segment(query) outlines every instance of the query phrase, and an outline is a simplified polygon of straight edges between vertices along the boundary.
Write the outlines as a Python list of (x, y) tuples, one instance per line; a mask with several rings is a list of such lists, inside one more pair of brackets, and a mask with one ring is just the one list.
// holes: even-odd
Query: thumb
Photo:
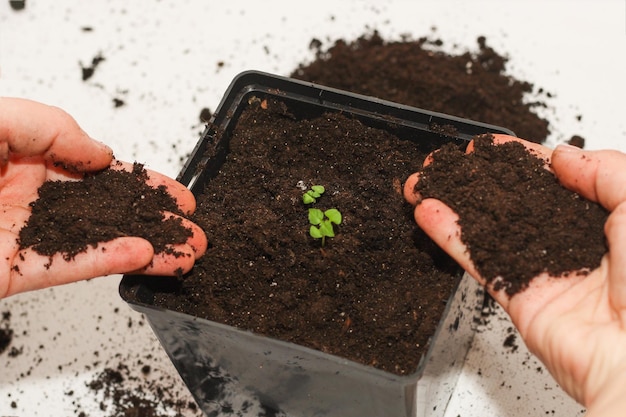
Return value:
[(84, 252), (78, 254), (69, 261), (63, 258), (64, 254), (58, 253), (51, 257), (40, 255), (30, 248), (20, 251), (15, 258), (11, 273), (7, 296), (27, 291), (35, 290), (111, 274), (130, 272), (147, 266), (152, 260), (154, 253), (152, 246), (148, 241), (137, 237), (121, 237), (108, 242), (98, 244), (96, 248), (90, 247)]
[(612, 307), (618, 311), (626, 324), (626, 223), (626, 202), (623, 202), (615, 208), (609, 216), (605, 225), (605, 233), (609, 250), (607, 256), (608, 262), (609, 297)]
[(608, 255), (608, 273), (609, 297), (612, 307), (626, 315), (626, 172), (626, 154), (613, 150), (591, 151), (584, 151), (574, 147), (559, 145), (553, 153), (551, 165), (556, 175), (564, 186), (577, 192), (589, 200), (596, 201), (611, 212), (604, 227), (605, 234), (609, 250)]
[(577, 192), (586, 198), (599, 203), (608, 210), (612, 211), (620, 204), (626, 201), (626, 154), (613, 150), (591, 151), (585, 151), (575, 147), (566, 145), (560, 145), (552, 152), (551, 166), (561, 183), (567, 188)]
[(105, 145), (89, 137), (69, 114), (59, 108), (24, 99), (5, 97), (0, 97), (0, 160), (6, 162), (13, 155), (19, 157), (42, 156), (55, 164), (61, 164), (68, 168), (78, 171), (92, 171), (105, 168), (110, 164), (112, 157), (112, 150)]

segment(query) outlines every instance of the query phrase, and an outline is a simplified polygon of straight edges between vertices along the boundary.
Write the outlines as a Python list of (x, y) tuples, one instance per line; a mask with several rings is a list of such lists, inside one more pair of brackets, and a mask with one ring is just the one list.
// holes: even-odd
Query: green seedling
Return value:
[(311, 225), (310, 230), (310, 235), (316, 239), (321, 239), (322, 247), (325, 245), (325, 237), (335, 237), (334, 226), (342, 223), (342, 215), (337, 209), (333, 208), (324, 211), (314, 208), (310, 208), (308, 215), (309, 221)]
[(315, 203), (320, 196), (325, 192), (325, 188), (323, 186), (319, 185), (313, 185), (310, 190), (303, 194), (302, 199), (304, 204), (310, 204)]

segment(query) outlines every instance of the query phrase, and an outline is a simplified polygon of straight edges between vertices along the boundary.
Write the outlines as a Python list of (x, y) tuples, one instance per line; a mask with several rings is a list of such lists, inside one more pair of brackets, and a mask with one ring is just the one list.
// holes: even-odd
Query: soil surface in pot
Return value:
[[(477, 38), (478, 50), (454, 54), (443, 51), (443, 41), (425, 37), (417, 39), (406, 38), (398, 41), (387, 41), (375, 31), (351, 41), (341, 39), (335, 41), (330, 47), (324, 48), (321, 41), (314, 39), (310, 46), (315, 52), (315, 58), (312, 62), (300, 64), (290, 75), (295, 78), (388, 100), (420, 108), (505, 127), (515, 132), (517, 136), (536, 142), (544, 142), (550, 132), (549, 122), (538, 114), (538, 110), (547, 107), (546, 100), (552, 96), (530, 82), (517, 79), (507, 72), (508, 58), (498, 53), (488, 45), (485, 37)], [(584, 143), (584, 139), (577, 135), (576, 144)]]
[[(420, 168), (428, 150), (414, 142), (402, 140), (385, 130), (370, 127), (335, 112), (312, 119), (296, 119), (283, 103), (255, 98), (241, 116), (231, 138), (227, 160), (199, 197), (193, 220), (207, 231), (210, 247), (191, 272), (180, 279), (177, 288), (156, 293), (156, 305), (304, 345), (398, 374), (413, 373), (441, 318), (446, 303), (461, 278), (461, 269), (417, 227), (412, 216), (412, 208), (403, 198), (402, 185), (407, 176)], [(303, 188), (322, 184), (327, 190), (312, 206), (322, 209), (338, 208), (344, 216), (334, 238), (327, 238), (324, 246), (309, 235), (308, 207), (302, 202)]]
[(185, 242), (192, 232), (183, 226), (180, 218), (172, 216), (166, 217), (164, 211), (181, 214), (176, 202), (163, 186), (155, 188), (147, 184), (147, 173), (142, 164), (135, 164), (132, 172), (114, 169), (107, 169), (97, 173), (88, 175), (78, 181), (47, 181), (38, 189), (38, 199), (31, 204), (32, 212), (26, 225), (20, 230), (19, 241), (21, 249), (31, 247), (40, 255), (51, 256), (61, 252), (67, 261), (91, 247), (97, 247), (99, 243), (123, 236), (138, 236), (149, 240), (157, 253), (164, 252), (176, 254), (170, 245)]
[(478, 272), (498, 290), (503, 289), (511, 296), (526, 288), (534, 277), (545, 272), (555, 277), (566, 277), (574, 271), (587, 272), (599, 266), (602, 257), (607, 250), (603, 227), (609, 214), (604, 208), (563, 187), (554, 174), (546, 168), (546, 161), (533, 154), (519, 142), (494, 144), (491, 134), (474, 138), (475, 150), (468, 154), (455, 147), (446, 145), (432, 155), (432, 162), (420, 171), (420, 179), (415, 189), (424, 198), (432, 197), (443, 201), (458, 214), (462, 240), (468, 248), (472, 260)]

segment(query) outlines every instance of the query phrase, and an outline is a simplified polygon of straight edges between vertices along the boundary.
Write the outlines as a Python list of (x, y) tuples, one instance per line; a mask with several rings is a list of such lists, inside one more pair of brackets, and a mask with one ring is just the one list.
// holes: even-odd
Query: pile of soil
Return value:
[(494, 144), (492, 135), (483, 135), (475, 138), (475, 151), (467, 154), (455, 146), (445, 146), (433, 155), (433, 162), (421, 170), (420, 179), (415, 189), (423, 198), (438, 198), (458, 213), (461, 237), (478, 272), (498, 290), (502, 289), (512, 296), (525, 288), (533, 278), (544, 272), (556, 277), (565, 276), (574, 271), (589, 271), (599, 266), (602, 256), (608, 251), (603, 228), (609, 213), (602, 207), (563, 187), (553, 173), (546, 168), (546, 161), (533, 154), (519, 142)]
[[(422, 143), (400, 139), (389, 131), (371, 127), (338, 113), (328, 113), (312, 119), (295, 117), (283, 102), (258, 98), (252, 100), (239, 119), (230, 140), (227, 160), (198, 198), (198, 207), (192, 219), (210, 234), (210, 247), (191, 272), (180, 279), (177, 288), (157, 293), (154, 304), (331, 353), (398, 374), (413, 373), (442, 315), (445, 304), (461, 277), (461, 269), (414, 224), (411, 207), (402, 196), (402, 184), (407, 176), (419, 169), (429, 149)], [(313, 206), (323, 210), (337, 208), (343, 214), (343, 222), (336, 230), (336, 237), (326, 239), (324, 246), (309, 235), (308, 207), (302, 201), (303, 189), (318, 184), (327, 189)]]
[(183, 243), (191, 236), (192, 231), (184, 226), (180, 217), (170, 216), (166, 218), (164, 211), (182, 214), (174, 199), (167, 191), (165, 186), (153, 187), (146, 183), (148, 176), (142, 164), (134, 164), (132, 171), (106, 169), (95, 174), (91, 174), (78, 181), (47, 181), (38, 189), (38, 199), (31, 204), (32, 212), (27, 223), (20, 231), (19, 238), (20, 248), (32, 247), (37, 253), (50, 257), (57, 253), (63, 253), (65, 260), (70, 261), (79, 253), (83, 252), (90, 246), (96, 248), (99, 243), (125, 236), (136, 236), (144, 238), (151, 242), (156, 253), (168, 253), (178, 257), (178, 252), (171, 248), (172, 244)]
[(420, 108), (505, 127), (515, 132), (517, 136), (536, 142), (544, 142), (550, 132), (548, 121), (537, 115), (536, 110), (547, 106), (544, 100), (552, 95), (526, 81), (519, 80), (507, 74), (507, 59), (488, 46), (485, 37), (477, 38), (478, 50), (455, 55), (441, 51), (442, 41), (429, 39), (425, 37), (414, 40), (407, 38), (400, 41), (386, 41), (375, 31), (369, 34), (365, 34), (353, 41), (337, 40), (328, 48), (324, 49), (321, 41), (314, 39), (310, 47), (315, 50), (315, 59), (309, 63), (303, 63), (289, 75), (299, 79), (392, 101)]

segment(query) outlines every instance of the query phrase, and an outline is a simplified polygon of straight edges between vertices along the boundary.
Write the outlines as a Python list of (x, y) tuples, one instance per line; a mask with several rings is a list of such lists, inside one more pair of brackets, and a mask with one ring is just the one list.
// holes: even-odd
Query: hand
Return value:
[[(551, 279), (546, 274), (536, 277), (526, 290), (509, 298), (504, 292), (487, 288), (496, 301), (507, 311), (529, 349), (542, 361), (562, 388), (588, 409), (588, 416), (622, 416), (626, 407), (626, 168), (626, 154), (615, 151), (585, 151), (566, 146), (559, 146), (553, 151), (540, 145), (501, 135), (494, 135), (497, 141), (518, 140), (551, 162), (551, 168), (564, 186), (604, 206), (611, 213), (604, 228), (609, 248), (599, 267), (586, 276), (573, 274), (563, 279)], [(472, 276), (484, 285), (485, 281), (476, 271), (460, 238), (460, 229), (457, 223), (458, 217), (451, 209), (438, 200), (426, 199), (419, 202), (413, 191), (418, 175), (414, 174), (405, 183), (405, 198), (416, 205), (414, 217), (422, 229)]]
[[(199, 227), (188, 220), (184, 220), (186, 226), (193, 230), (193, 235), (185, 244), (175, 246), (176, 251), (190, 255), (176, 257), (163, 254), (155, 254), (150, 242), (138, 237), (124, 237), (105, 242), (78, 255), (71, 261), (65, 261), (61, 254), (53, 256), (52, 260), (29, 249), (20, 250), (17, 239), (21, 228), (25, 225), (30, 215), (29, 203), (36, 200), (38, 187), (46, 180), (63, 180), (80, 178), (84, 173), (104, 169), (112, 163), (113, 155), (110, 148), (90, 138), (69, 115), (60, 109), (31, 101), (12, 98), (0, 98), (0, 298), (22, 292), (110, 274), (133, 272), (160, 275), (173, 275), (179, 267), (184, 273), (191, 268), (196, 258), (203, 254), (207, 247), (206, 237)], [(150, 185), (165, 185), (184, 213), (191, 214), (195, 209), (194, 195), (180, 183), (154, 172), (148, 171)]]

